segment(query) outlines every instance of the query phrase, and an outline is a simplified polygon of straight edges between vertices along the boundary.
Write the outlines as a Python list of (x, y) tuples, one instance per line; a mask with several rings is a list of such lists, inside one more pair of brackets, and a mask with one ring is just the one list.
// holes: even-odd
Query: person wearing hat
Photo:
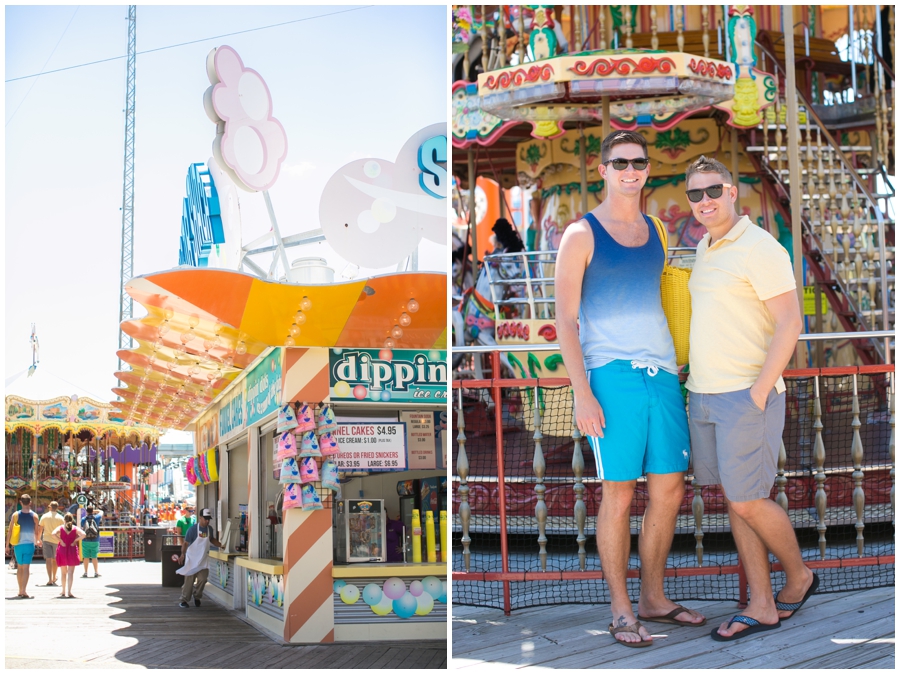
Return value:
[(195, 510), (193, 505), (186, 505), (181, 516), (177, 521), (175, 527), (183, 538), (184, 537), (188, 529), (196, 523)]
[(175, 572), (185, 577), (179, 606), (184, 609), (189, 607), (188, 601), (192, 595), (196, 608), (201, 605), (202, 593), (208, 578), (209, 570), (208, 555), (211, 543), (221, 548), (222, 544), (214, 537), (214, 531), (211, 525), (212, 514), (209, 508), (203, 508), (199, 514), (198, 522), (187, 530), (178, 562), (184, 565)]

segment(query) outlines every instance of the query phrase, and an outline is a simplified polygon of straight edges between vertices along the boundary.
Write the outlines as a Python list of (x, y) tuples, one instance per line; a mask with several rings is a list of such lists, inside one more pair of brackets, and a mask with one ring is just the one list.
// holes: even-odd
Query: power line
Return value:
[(48, 57), (40, 73), (39, 74), (31, 76), (36, 78), (9, 119), (5, 122), (5, 126), (8, 126), (24, 102), (28, 97), (35, 85), (38, 77), (42, 74), (44, 74), (44, 69), (49, 62), (68, 30), (75, 16), (80, 8), (80, 6), (78, 6), (69, 21), (61, 36)]
[[(318, 15), (240, 31), (190, 41), (158, 48), (137, 52), (137, 56), (169, 49), (237, 35), (302, 22), (323, 18), (373, 7), (371, 5), (347, 9)], [(45, 74), (50, 74), (112, 61), (124, 59), (126, 55), (119, 56), (66, 67), (30, 75), (22, 76), (5, 80), (5, 83), (27, 79)]]

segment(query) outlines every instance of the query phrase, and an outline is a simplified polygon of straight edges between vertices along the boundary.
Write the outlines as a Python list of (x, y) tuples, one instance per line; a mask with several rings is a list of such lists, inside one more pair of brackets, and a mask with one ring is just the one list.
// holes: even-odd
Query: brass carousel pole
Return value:
[(584, 133), (584, 124), (579, 121), (580, 146), (580, 178), (581, 200), (581, 211), (583, 217), (589, 210), (588, 195), (586, 145), (586, 141)]
[(476, 184), (475, 167), (473, 150), (470, 147), (467, 152), (469, 193), (468, 198), (469, 229), (472, 243), (473, 278), (477, 278), (478, 274), (478, 256), (477, 233), (477, 223), (475, 209), (475, 194)]
[[(785, 54), (785, 81), (788, 164), (789, 178), (793, 258), (794, 274), (800, 306), (803, 307), (803, 292), (804, 288), (801, 220), (803, 203), (801, 185), (799, 115), (796, 86), (796, 77), (792, 7), (788, 6), (782, 15), (782, 28), (784, 36)], [(806, 349), (802, 343), (798, 343), (797, 352), (797, 368), (806, 363)]]

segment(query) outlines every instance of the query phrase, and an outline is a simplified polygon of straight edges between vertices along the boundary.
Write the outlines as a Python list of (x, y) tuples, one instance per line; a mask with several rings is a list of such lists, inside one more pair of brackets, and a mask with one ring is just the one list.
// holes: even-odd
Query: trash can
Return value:
[(143, 527), (144, 547), (144, 561), (151, 562), (161, 562), (161, 550), (162, 536), (166, 529), (154, 527)]
[(178, 569), (182, 566), (177, 560), (181, 553), (182, 536), (170, 535), (166, 534), (161, 536), (162, 545), (159, 546), (161, 552), (162, 570), (162, 587), (183, 587), (184, 577), (176, 573)]

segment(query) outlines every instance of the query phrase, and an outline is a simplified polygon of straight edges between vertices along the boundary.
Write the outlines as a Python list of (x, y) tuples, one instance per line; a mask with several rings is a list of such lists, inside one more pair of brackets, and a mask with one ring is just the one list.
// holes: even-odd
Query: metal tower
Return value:
[[(128, 6), (128, 44), (126, 70), (125, 116), (124, 168), (123, 183), (121, 256), (120, 279), (120, 299), (119, 320), (120, 326), (119, 349), (130, 349), (133, 341), (121, 328), (121, 322), (132, 318), (133, 302), (125, 290), (125, 283), (133, 277), (134, 183), (134, 161), (136, 70), (136, 6)], [(127, 365), (119, 358), (119, 370), (123, 371)]]

